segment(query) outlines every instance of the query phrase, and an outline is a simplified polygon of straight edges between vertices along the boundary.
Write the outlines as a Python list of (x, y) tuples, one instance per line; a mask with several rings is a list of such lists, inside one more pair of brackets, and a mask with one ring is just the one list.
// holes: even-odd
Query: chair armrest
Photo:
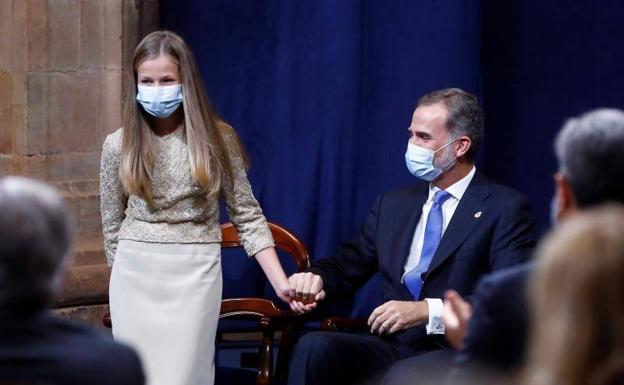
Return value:
[(340, 317), (331, 317), (324, 319), (321, 323), (321, 330), (328, 331), (337, 331), (360, 332), (364, 332), (370, 329), (367, 323), (367, 320), (362, 318), (352, 319), (354, 318)]
[(282, 310), (276, 307), (274, 303), (270, 300), (258, 298), (235, 298), (233, 299), (225, 299), (221, 301), (221, 306), (219, 319), (231, 317), (244, 317), (251, 316), (260, 320), (260, 325), (264, 327), (272, 326), (273, 327), (281, 327), (282, 325), (294, 322), (301, 316), (290, 310)]
[(262, 317), (279, 317), (283, 311), (276, 307), (272, 301), (259, 298), (235, 298), (233, 299), (223, 299), (221, 302), (220, 314), (219, 318), (224, 318), (232, 316), (247, 315)]
[[(237, 298), (235, 299), (225, 299), (221, 301), (221, 305), (219, 319), (235, 316), (255, 316), (260, 318), (279, 319), (291, 319), (299, 316), (291, 311), (285, 311), (276, 307), (272, 301), (264, 299), (254, 298)], [(110, 313), (108, 313), (103, 316), (102, 322), (105, 327), (112, 328), (112, 323)]]

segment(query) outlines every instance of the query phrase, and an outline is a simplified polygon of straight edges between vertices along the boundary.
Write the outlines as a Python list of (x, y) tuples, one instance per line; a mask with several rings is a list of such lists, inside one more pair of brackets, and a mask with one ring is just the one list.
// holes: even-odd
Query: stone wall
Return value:
[(63, 304), (78, 304), (70, 298), (77, 298), (88, 292), (92, 299), (95, 290), (104, 299), (107, 285), (107, 271), (104, 258), (99, 209), (99, 162), (101, 145), (105, 136), (121, 126), (122, 103), (126, 81), (131, 74), (129, 64), (134, 48), (140, 39), (158, 26), (158, 0), (0, 0), (0, 175), (24, 175), (50, 182), (58, 189), (68, 202), (76, 230), (74, 249), (74, 262)]

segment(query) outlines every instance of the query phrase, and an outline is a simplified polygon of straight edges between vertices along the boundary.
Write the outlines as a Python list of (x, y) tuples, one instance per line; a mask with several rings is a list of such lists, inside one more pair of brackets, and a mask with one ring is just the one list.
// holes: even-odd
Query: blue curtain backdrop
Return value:
[(549, 205), (553, 190), (553, 176), (556, 166), (552, 143), (556, 134), (567, 118), (600, 107), (612, 107), (624, 109), (624, 20), (624, 2), (620, 0), (505, 0), (483, 0), (482, 72), (484, 76), (483, 89), (487, 130), (486, 141), (487, 153), (486, 172), (499, 181), (517, 188), (527, 195), (533, 205), (542, 232), (549, 227)]
[[(427, 91), (452, 85), (480, 95), (486, 111), (486, 141), (477, 166), (493, 178), (524, 192), (532, 202), (542, 230), (548, 227), (548, 205), (552, 192), (551, 174), (556, 170), (551, 141), (566, 117), (597, 106), (608, 105), (622, 108), (624, 34), (622, 25), (624, 5), (620, 1), (456, 0), (308, 0), (192, 0), (182, 1), (161, 0), (161, 27), (179, 32), (190, 44), (199, 62), (211, 99), (222, 116), (236, 128), (251, 155), (250, 181), (267, 217), (290, 228), (306, 242), (314, 259), (329, 255), (341, 241), (349, 238), (356, 232), (374, 198), (383, 191), (408, 185), (414, 181), (406, 169), (403, 158), (408, 139), (407, 130), (417, 98)], [(225, 296), (233, 294), (242, 287), (262, 285), (261, 276), (253, 282), (226, 268)], [(360, 295), (374, 299), (360, 302), (356, 311), (363, 313), (375, 304), (373, 289)], [(239, 263), (236, 268), (257, 272), (252, 264)]]

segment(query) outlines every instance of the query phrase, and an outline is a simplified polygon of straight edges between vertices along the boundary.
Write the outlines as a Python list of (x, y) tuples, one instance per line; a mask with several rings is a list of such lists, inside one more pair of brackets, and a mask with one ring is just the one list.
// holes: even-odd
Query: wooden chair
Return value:
[[(225, 318), (252, 319), (257, 321), (257, 330), (262, 336), (260, 340), (258, 369), (255, 381), (256, 385), (270, 385), (275, 378), (283, 382), (287, 376), (288, 360), (294, 341), (294, 336), (299, 318), (293, 311), (279, 309), (272, 301), (262, 298), (232, 298), (222, 300), (219, 319)], [(305, 271), (310, 265), (308, 252), (306, 246), (293, 234), (283, 227), (274, 223), (268, 223), (274, 239), (276, 249), (284, 252), (293, 258), (298, 272)], [(229, 222), (221, 225), (222, 239), (221, 248), (241, 248), (242, 246), (239, 236), (233, 224)], [(281, 332), (279, 350), (275, 370), (273, 364), (274, 339), (276, 332)], [(105, 326), (112, 327), (110, 314), (106, 314), (103, 320)]]
[[(220, 319), (227, 318), (257, 318), (259, 329), (262, 334), (262, 340), (259, 352), (259, 361), (256, 384), (261, 385), (269, 385), (274, 378), (284, 382), (287, 373), (289, 356), (294, 342), (294, 335), (297, 324), (297, 315), (289, 310), (281, 310), (270, 300), (258, 298), (237, 298), (233, 299), (224, 299), (221, 304)], [(310, 265), (309, 255), (306, 246), (293, 234), (283, 227), (274, 223), (269, 223), (269, 227), (274, 239), (276, 249), (284, 252), (293, 258), (298, 272), (305, 271)], [(238, 248), (242, 247), (240, 239), (234, 225), (230, 222), (221, 225), (222, 237), (222, 248)], [(273, 340), (277, 331), (281, 332), (279, 350), (275, 371), (273, 371)]]

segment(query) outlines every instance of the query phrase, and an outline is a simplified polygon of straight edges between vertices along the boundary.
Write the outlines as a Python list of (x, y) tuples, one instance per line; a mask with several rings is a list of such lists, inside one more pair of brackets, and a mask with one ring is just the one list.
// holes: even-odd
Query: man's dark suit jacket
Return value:
[(467, 333), (464, 339), (464, 346), (455, 359), (460, 363), (465, 364), (472, 363), (493, 369), (504, 370), (519, 368), (524, 361), (528, 335), (528, 306), (527, 285), (533, 264), (528, 263), (484, 277), (480, 282), (472, 298), (473, 314), (469, 322)]
[(144, 385), (143, 370), (137, 354), (130, 348), (115, 342), (83, 326), (73, 324), (57, 319), (45, 311), (30, 316), (19, 316), (3, 310), (0, 315), (0, 384), (8, 383), (58, 385)]
[[(464, 297), (471, 295), (479, 278), (485, 274), (524, 262), (529, 257), (535, 242), (533, 217), (526, 199), (514, 190), (495, 183), (477, 172), (459, 203), (434, 255), (425, 278), (420, 298), (443, 298), (446, 289), (454, 289)], [(381, 271), (381, 288), (383, 301), (398, 300), (407, 301), (414, 300), (401, 280), (415, 230), (428, 196), (428, 183), (422, 183), (411, 188), (382, 194), (375, 202), (356, 238), (342, 245), (333, 256), (317, 261), (309, 271), (321, 276), (328, 299), (337, 294), (354, 291), (361, 286), (377, 271)], [(387, 337), (394, 345), (401, 356), (407, 357), (422, 351), (439, 348), (440, 338), (426, 335), (425, 325), (404, 330)]]

